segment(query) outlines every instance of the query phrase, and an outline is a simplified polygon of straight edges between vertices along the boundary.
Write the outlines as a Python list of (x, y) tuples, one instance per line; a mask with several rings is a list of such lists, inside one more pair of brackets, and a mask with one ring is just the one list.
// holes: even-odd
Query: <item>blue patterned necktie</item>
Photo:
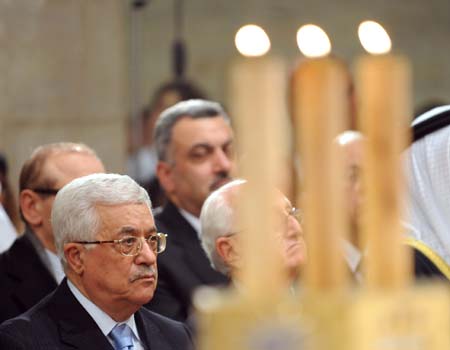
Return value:
[(109, 335), (113, 341), (115, 349), (116, 350), (132, 350), (134, 349), (133, 342), (132, 330), (131, 329), (127, 324), (117, 324), (112, 330), (109, 334)]

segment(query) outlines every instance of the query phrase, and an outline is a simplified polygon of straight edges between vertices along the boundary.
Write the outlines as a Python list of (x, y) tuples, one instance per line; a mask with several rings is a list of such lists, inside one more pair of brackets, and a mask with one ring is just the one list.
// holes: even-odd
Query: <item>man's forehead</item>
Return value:
[(43, 169), (43, 173), (48, 177), (61, 184), (61, 186), (66, 184), (76, 178), (92, 174), (105, 172), (104, 166), (98, 158), (92, 154), (81, 152), (66, 152), (64, 153), (57, 153), (50, 156), (46, 159)]
[(216, 117), (194, 118), (187, 117), (182, 119), (174, 125), (172, 136), (172, 143), (175, 145), (191, 146), (195, 144), (207, 143), (216, 144), (220, 144), (228, 142), (233, 139), (233, 132), (228, 122), (221, 116)]
[(120, 227), (130, 226), (134, 226), (137, 224), (143, 224), (147, 226), (154, 226), (154, 219), (150, 209), (146, 203), (129, 203), (117, 204), (97, 203), (95, 207), (104, 224)]
[(175, 134), (186, 132), (188, 131), (195, 134), (201, 134), (205, 131), (209, 129), (220, 129), (225, 130), (231, 132), (231, 128), (227, 120), (221, 115), (209, 117), (207, 116), (198, 118), (194, 118), (187, 116), (182, 118), (174, 125), (173, 132)]

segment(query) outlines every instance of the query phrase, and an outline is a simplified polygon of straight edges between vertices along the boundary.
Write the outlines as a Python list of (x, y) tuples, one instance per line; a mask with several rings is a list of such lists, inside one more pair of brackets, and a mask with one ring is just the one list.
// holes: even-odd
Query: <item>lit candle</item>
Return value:
[(230, 75), (230, 111), (235, 123), (236, 137), (239, 148), (239, 154), (243, 155), (242, 161), (239, 165), (240, 176), (249, 180), (246, 192), (242, 200), (242, 205), (240, 225), (245, 232), (242, 236), (245, 262), (242, 271), (242, 281), (253, 298), (273, 296), (282, 289), (281, 257), (275, 246), (273, 231), (275, 223), (273, 213), (275, 201), (273, 187), (278, 184), (277, 177), (284, 172), (280, 168), (281, 133), (282, 119), (285, 115), (285, 90), (286, 78), (283, 62), (277, 57), (261, 57), (270, 50), (270, 39), (260, 27), (249, 25), (238, 30), (235, 41), (238, 49), (245, 57), (241, 57), (232, 64)]
[(410, 85), (410, 66), (406, 58), (389, 54), (391, 43), (389, 36), (377, 22), (365, 21), (359, 27), (358, 33), (363, 47), (371, 54), (360, 57), (357, 62), (356, 71), (356, 84), (358, 99), (359, 122), (363, 133), (367, 136), (364, 187), (365, 196), (362, 229), (367, 241), (368, 251), (365, 267), (366, 279), (369, 287), (391, 287), (403, 285), (407, 282), (409, 266), (405, 250), (401, 247), (402, 229), (400, 224), (402, 172), (399, 155), (404, 148), (408, 139), (408, 123), (411, 116)]
[(340, 235), (344, 235), (346, 231), (344, 216), (342, 173), (341, 165), (336, 156), (336, 150), (331, 141), (344, 127), (348, 114), (348, 73), (343, 63), (336, 59), (327, 56), (331, 49), (331, 44), (325, 32), (319, 27), (312, 25), (305, 25), (298, 30), (297, 39), (300, 49), (308, 59), (300, 63), (294, 74), (293, 81), (293, 111), (297, 129), (297, 149), (300, 153), (304, 193), (299, 200), (305, 213), (305, 228), (308, 250), (308, 260), (305, 273), (307, 287), (316, 290), (331, 290), (341, 287), (345, 281), (345, 270), (342, 256)]

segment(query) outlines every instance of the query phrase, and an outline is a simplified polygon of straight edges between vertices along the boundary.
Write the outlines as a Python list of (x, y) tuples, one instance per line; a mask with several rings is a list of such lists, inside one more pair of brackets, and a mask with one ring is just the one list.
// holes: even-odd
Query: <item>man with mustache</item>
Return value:
[[(200, 218), (202, 231), (201, 238), (201, 243), (213, 267), (218, 271), (230, 277), (237, 288), (241, 287), (242, 254), (242, 236), (247, 231), (239, 226), (237, 213), (240, 197), (246, 184), (245, 180), (234, 180), (211, 194), (207, 199), (202, 209)], [(301, 267), (306, 261), (307, 257), (306, 246), (302, 228), (298, 219), (298, 212), (284, 195), (277, 191), (275, 198), (274, 210), (276, 225), (273, 229), (273, 246), (276, 250), (278, 246), (281, 255), (285, 274), (286, 287), (294, 287)]]
[(157, 282), (157, 256), (164, 251), (166, 242), (164, 233), (157, 233), (147, 192), (128, 176), (113, 174), (94, 174), (74, 180), (60, 190), (54, 200), (51, 218), (57, 251), (67, 276), (56, 290), (27, 312), (16, 318), (7, 321), (0, 326), (0, 348), (21, 350), (48, 349), (92, 349), (141, 350), (145, 349), (174, 350), (192, 349), (191, 332), (182, 324), (141, 307), (152, 298)]
[(233, 145), (233, 134), (228, 116), (218, 103), (204, 100), (190, 100), (180, 102), (162, 112), (156, 123), (154, 138), (158, 156), (157, 176), (168, 198), (168, 202), (159, 212), (155, 212), (155, 221), (158, 228), (168, 234), (168, 249), (159, 261), (159, 284), (154, 297), (148, 307), (157, 312), (172, 318), (183, 321), (188, 317), (193, 292), (199, 285), (213, 285), (227, 282), (227, 278), (211, 268), (210, 264), (199, 242), (200, 226), (199, 217), (203, 203), (211, 192), (231, 180), (231, 174), (234, 168)]

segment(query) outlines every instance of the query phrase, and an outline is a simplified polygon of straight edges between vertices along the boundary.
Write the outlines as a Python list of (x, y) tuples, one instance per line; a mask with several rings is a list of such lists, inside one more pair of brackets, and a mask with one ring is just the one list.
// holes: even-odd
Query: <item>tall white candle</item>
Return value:
[(408, 270), (411, 266), (402, 243), (402, 228), (400, 222), (402, 202), (402, 171), (399, 157), (408, 140), (408, 126), (411, 115), (411, 95), (410, 66), (408, 60), (404, 57), (388, 54), (391, 46), (389, 37), (382, 27), (374, 22), (365, 22), (360, 25), (359, 33), (362, 44), (371, 54), (360, 57), (356, 65), (356, 83), (358, 102), (359, 119), (362, 131), (367, 137), (365, 156), (366, 154), (364, 189), (365, 203), (362, 228), (368, 247), (366, 270), (366, 279), (369, 287), (380, 288), (388, 288), (404, 285), (408, 280)]
[(282, 289), (281, 257), (278, 250), (274, 248), (274, 218), (273, 211), (275, 202), (273, 186), (277, 185), (277, 177), (281, 174), (280, 151), (282, 147), (280, 121), (285, 111), (285, 88), (286, 82), (284, 64), (280, 58), (269, 56), (261, 57), (271, 46), (261, 29), (250, 27), (253, 34), (246, 44), (251, 46), (266, 41), (266, 51), (257, 45), (255, 50), (249, 52), (246, 46), (239, 42), (239, 31), (236, 39), (237, 45), (247, 57), (241, 57), (233, 62), (230, 73), (230, 111), (235, 123), (236, 136), (239, 152), (242, 156), (240, 164), (240, 176), (248, 180), (247, 192), (242, 200), (241, 221), (240, 225), (246, 232), (242, 235), (245, 260), (243, 268), (242, 281), (253, 298), (273, 296)]
[(322, 30), (315, 26), (309, 25), (299, 30), (298, 39), (300, 50), (310, 58), (300, 63), (294, 73), (293, 82), (293, 110), (297, 128), (297, 148), (300, 152), (304, 184), (304, 193), (301, 197), (302, 208), (305, 213), (305, 228), (308, 250), (308, 260), (305, 277), (307, 286), (314, 290), (330, 290), (342, 287), (345, 281), (344, 264), (342, 256), (340, 236), (346, 231), (344, 216), (342, 173), (341, 165), (336, 156), (332, 141), (342, 129), (348, 116), (347, 99), (348, 79), (347, 72), (342, 62), (332, 57), (326, 57), (331, 48), (328, 38)]

